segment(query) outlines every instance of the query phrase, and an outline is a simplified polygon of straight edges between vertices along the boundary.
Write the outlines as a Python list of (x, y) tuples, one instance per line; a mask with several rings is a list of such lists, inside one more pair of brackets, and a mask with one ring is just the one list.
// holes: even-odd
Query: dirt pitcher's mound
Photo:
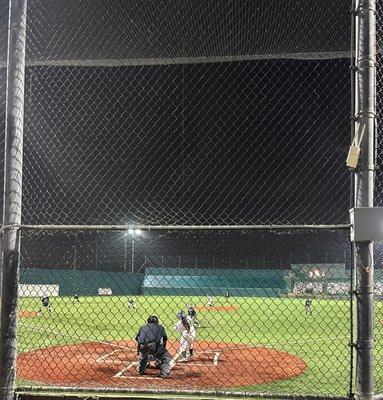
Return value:
[(235, 311), (239, 309), (239, 307), (229, 305), (225, 306), (212, 306), (198, 305), (194, 307), (197, 311), (207, 311), (205, 310), (212, 311), (224, 311), (226, 312), (231, 311)]
[[(305, 362), (296, 356), (273, 349), (261, 347), (252, 347), (240, 344), (217, 342), (201, 342), (195, 343), (195, 356), (186, 363), (177, 363), (173, 369), (169, 379), (162, 379), (157, 377), (159, 370), (153, 366), (147, 369), (147, 375), (139, 376), (136, 371), (137, 361), (135, 341), (104, 343), (83, 343), (76, 345), (52, 347), (20, 354), (18, 358), (18, 377), (47, 384), (84, 387), (98, 387), (102, 386), (113, 387), (159, 388), (163, 389), (182, 388), (188, 389), (237, 387), (265, 383), (300, 375), (306, 368)], [(173, 356), (177, 354), (179, 346), (177, 341), (170, 341), (167, 348)]]

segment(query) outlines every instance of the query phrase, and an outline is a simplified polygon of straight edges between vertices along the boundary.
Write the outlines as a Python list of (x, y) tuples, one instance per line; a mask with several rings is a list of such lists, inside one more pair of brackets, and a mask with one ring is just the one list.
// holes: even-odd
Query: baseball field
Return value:
[[(348, 391), (350, 363), (349, 337), (350, 327), (350, 309), (348, 300), (324, 299), (314, 299), (312, 314), (306, 313), (304, 299), (292, 298), (234, 298), (214, 297), (214, 307), (206, 307), (206, 297), (158, 296), (134, 296), (136, 308), (128, 308), (128, 296), (100, 296), (96, 297), (82, 297), (77, 301), (71, 297), (51, 297), (52, 313), (45, 310), (39, 315), (41, 302), (39, 298), (21, 298), (19, 309), (19, 336), (18, 385), (39, 385), (94, 386), (97, 381), (100, 386), (184, 388), (208, 388), (213, 387), (260, 392), (345, 395)], [(173, 356), (177, 351), (179, 335), (173, 329), (179, 311), (191, 303), (197, 306), (200, 325), (197, 329), (196, 357), (187, 364), (175, 366), (170, 379), (160, 380), (152, 375), (138, 377), (134, 369), (135, 351), (134, 338), (139, 327), (144, 324), (149, 315), (157, 315), (170, 337), (169, 349)], [(383, 318), (382, 304), (377, 302), (375, 312), (376, 358), (377, 377), (383, 371), (381, 322)], [(383, 390), (383, 380), (376, 382), (378, 392)]]

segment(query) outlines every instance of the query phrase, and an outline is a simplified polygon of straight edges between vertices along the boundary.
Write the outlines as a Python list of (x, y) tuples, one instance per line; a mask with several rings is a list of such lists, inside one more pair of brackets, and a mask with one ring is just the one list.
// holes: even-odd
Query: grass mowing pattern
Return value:
[[(219, 341), (268, 346), (297, 355), (303, 359), (308, 366), (307, 370), (298, 377), (283, 381), (242, 388), (249, 391), (300, 394), (344, 395), (348, 393), (349, 372), (349, 304), (348, 300), (314, 299), (312, 315), (306, 315), (304, 308), (304, 300), (292, 298), (226, 298), (214, 297), (214, 305), (232, 305), (239, 308), (234, 312), (211, 311), (199, 311), (197, 316), (203, 326), (198, 330), (197, 340)], [(21, 318), (19, 328), (19, 351), (23, 352), (28, 350), (66, 344), (81, 343), (86, 340), (105, 341), (134, 338), (138, 329), (151, 314), (158, 315), (161, 324), (165, 326), (169, 337), (178, 339), (178, 334), (173, 329), (178, 311), (190, 303), (198, 305), (206, 303), (206, 297), (174, 297), (166, 296), (136, 297), (137, 309), (128, 309), (127, 297), (80, 297), (80, 303), (69, 297), (52, 298), (52, 316), (45, 312), (42, 316), (33, 318)], [(40, 298), (21, 298), (20, 310), (37, 311), (40, 307)], [(382, 305), (378, 303), (376, 309), (376, 338), (378, 343), (382, 343), (381, 326), (379, 321), (383, 320)], [(380, 349), (376, 347), (376, 371), (382, 371), (383, 362)], [(383, 391), (383, 381), (379, 376), (376, 380), (376, 392)]]

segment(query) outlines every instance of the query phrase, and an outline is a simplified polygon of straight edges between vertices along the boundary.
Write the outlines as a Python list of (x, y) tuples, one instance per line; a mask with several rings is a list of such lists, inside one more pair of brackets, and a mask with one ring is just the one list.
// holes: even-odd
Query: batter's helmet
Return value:
[(177, 315), (179, 319), (182, 319), (186, 317), (186, 315), (184, 311), (180, 311)]
[(153, 323), (157, 324), (158, 322), (158, 317), (156, 316), (149, 316), (147, 322), (148, 323)]

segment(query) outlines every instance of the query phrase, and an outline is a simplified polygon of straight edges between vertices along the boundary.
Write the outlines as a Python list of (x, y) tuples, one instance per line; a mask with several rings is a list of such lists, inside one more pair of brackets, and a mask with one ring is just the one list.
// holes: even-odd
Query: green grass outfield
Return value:
[[(349, 304), (347, 300), (313, 299), (313, 314), (305, 315), (303, 299), (289, 298), (226, 298), (214, 297), (214, 306), (231, 305), (239, 308), (234, 312), (210, 311), (199, 311), (197, 316), (203, 326), (197, 331), (197, 340), (221, 341), (257, 345), (265, 345), (297, 355), (305, 361), (309, 368), (300, 376), (288, 380), (242, 388), (247, 391), (299, 394), (346, 395), (348, 391), (349, 373), (349, 330), (350, 323)], [(79, 343), (89, 340), (106, 341), (134, 338), (139, 326), (145, 323), (147, 316), (153, 314), (159, 316), (161, 324), (165, 326), (169, 337), (178, 339), (178, 334), (171, 329), (176, 321), (177, 312), (181, 309), (185, 310), (188, 303), (199, 305), (206, 303), (206, 297), (134, 296), (137, 305), (137, 309), (128, 309), (127, 304), (128, 297), (80, 297), (80, 303), (69, 297), (61, 297), (51, 298), (53, 309), (51, 317), (46, 313), (39, 317), (19, 319), (19, 352), (56, 345)], [(375, 331), (376, 341), (375, 359), (376, 377), (376, 392), (383, 392), (383, 352), (381, 348), (383, 344), (382, 328), (383, 312), (382, 303), (378, 302), (375, 309), (376, 317)], [(40, 307), (40, 300), (36, 298), (21, 298), (19, 310), (37, 311)], [(20, 380), (19, 385), (27, 383)]]

